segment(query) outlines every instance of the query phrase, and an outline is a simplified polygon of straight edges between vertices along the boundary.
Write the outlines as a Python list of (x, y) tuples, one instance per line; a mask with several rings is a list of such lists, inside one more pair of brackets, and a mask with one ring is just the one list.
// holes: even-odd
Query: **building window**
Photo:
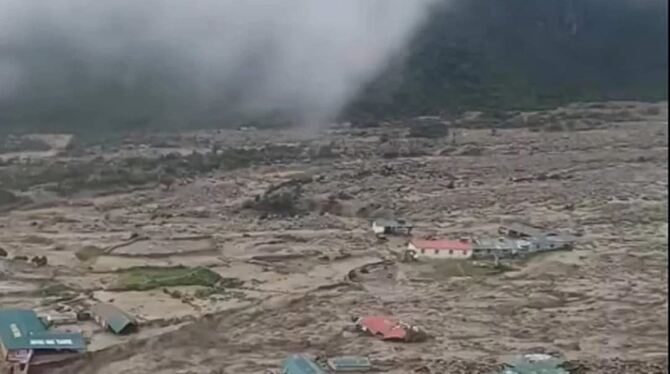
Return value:
[(453, 250), (449, 250), (449, 255), (453, 255), (454, 251), (453, 253)]
[(435, 255), (439, 254), (439, 250), (437, 249), (435, 249), (434, 252)]

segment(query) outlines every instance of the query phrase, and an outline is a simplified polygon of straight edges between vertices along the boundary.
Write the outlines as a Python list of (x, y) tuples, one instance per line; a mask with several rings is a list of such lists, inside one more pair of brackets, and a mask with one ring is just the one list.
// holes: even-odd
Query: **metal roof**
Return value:
[(90, 308), (94, 317), (104, 320), (106, 326), (116, 334), (122, 334), (137, 326), (137, 324), (134, 318), (120, 309), (113, 305), (104, 303), (99, 303)]
[(559, 233), (549, 233), (544, 235), (537, 239), (553, 242), (568, 243), (573, 243), (577, 241), (577, 238), (574, 236), (569, 234)]
[(544, 234), (545, 230), (520, 222), (511, 221), (506, 224), (501, 225), (501, 227), (531, 236), (539, 236)]
[(566, 370), (561, 367), (564, 361), (560, 359), (547, 355), (541, 354), (529, 354), (527, 355), (523, 355), (505, 363), (506, 368), (502, 372), (501, 374), (569, 374)]
[(478, 239), (473, 242), (474, 249), (494, 249), (503, 250), (508, 249), (512, 250), (519, 249), (521, 244), (527, 243), (527, 241), (521, 241), (504, 238), (498, 238), (494, 239)]
[(339, 357), (332, 357), (327, 360), (328, 365), (333, 371), (338, 372), (350, 372), (354, 371), (358, 372), (371, 370), (372, 366), (368, 358), (359, 356), (341, 356)]
[(381, 334), (382, 338), (386, 340), (404, 340), (407, 336), (407, 332), (404, 326), (401, 325), (400, 322), (388, 317), (378, 316), (368, 316), (360, 318), (360, 325), (374, 335)]
[(34, 311), (27, 309), (5, 309), (0, 311), (0, 341), (7, 350), (34, 349), (63, 350), (85, 351), (85, 344), (83, 336), (78, 333), (68, 333), (64, 332), (48, 331)]
[(283, 373), (290, 374), (326, 374), (323, 370), (316, 365), (313, 361), (302, 355), (296, 354), (285, 359), (283, 363)]
[(572, 242), (576, 241), (576, 237), (553, 230), (548, 230), (535, 227), (521, 222), (513, 221), (506, 224), (499, 226), (508, 230), (512, 230), (526, 235), (538, 240), (543, 240), (561, 242)]

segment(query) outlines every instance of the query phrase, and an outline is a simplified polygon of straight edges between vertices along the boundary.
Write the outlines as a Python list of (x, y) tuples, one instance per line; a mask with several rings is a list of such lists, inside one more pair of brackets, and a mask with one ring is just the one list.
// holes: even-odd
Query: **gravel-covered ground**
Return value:
[[(491, 373), (509, 355), (536, 351), (561, 353), (578, 373), (667, 373), (667, 292), (668, 194), (667, 105), (616, 103), (598, 107), (598, 127), (564, 131), (532, 131), (527, 128), (488, 130), (458, 129), (456, 138), (430, 139), (406, 138), (403, 126), (363, 129), (341, 128), (292, 133), (284, 131), (233, 132), (181, 135), (170, 144), (187, 156), (193, 149), (211, 155), (183, 162), (198, 163), (198, 173), (169, 158), (172, 169), (153, 169), (155, 163), (145, 162), (131, 174), (143, 183), (121, 183), (117, 177), (94, 184), (95, 190), (53, 188), (44, 170), (53, 163), (96, 163), (92, 170), (107, 170), (129, 153), (136, 157), (158, 157), (148, 138), (146, 147), (86, 150), (79, 155), (52, 156), (26, 165), (15, 161), (0, 167), (0, 175), (16, 177), (4, 187), (31, 201), (0, 215), (0, 244), (8, 258), (0, 261), (0, 294), (3, 306), (35, 307), (48, 313), (63, 305), (77, 310), (97, 301), (112, 301), (142, 318), (141, 333), (119, 339), (83, 322), (78, 327), (91, 337), (91, 353), (50, 373), (262, 373), (290, 353), (367, 355), (387, 373)], [(576, 249), (509, 263), (513, 270), (495, 275), (452, 263), (404, 263), (396, 261), (407, 238), (377, 241), (369, 230), (370, 218), (404, 216), (416, 223), (415, 237), (495, 236), (500, 220), (514, 218), (573, 233), (580, 239)], [(220, 297), (204, 297), (201, 286), (172, 287), (168, 290), (126, 291), (112, 288), (119, 271), (138, 266), (176, 266), (205, 266), (224, 277), (244, 281)], [(370, 313), (390, 314), (424, 327), (433, 337), (422, 343), (387, 343), (349, 331), (352, 316)], [(211, 156), (213, 143), (228, 152), (235, 147), (266, 147), (261, 151), (243, 151), (252, 161), (229, 167), (232, 155)], [(394, 265), (346, 283), (348, 271), (384, 259), (394, 260)], [(15, 257), (46, 255), (49, 262), (38, 268)], [(624, 110), (634, 113), (621, 122), (601, 115), (609, 106), (614, 114)], [(82, 260), (75, 255), (88, 245), (99, 249), (92, 259)], [(588, 120), (589, 111), (565, 108)], [(24, 175), (41, 184), (25, 187)], [(69, 170), (63, 179), (83, 180)], [(55, 290), (46, 286), (56, 283), (66, 288)]]

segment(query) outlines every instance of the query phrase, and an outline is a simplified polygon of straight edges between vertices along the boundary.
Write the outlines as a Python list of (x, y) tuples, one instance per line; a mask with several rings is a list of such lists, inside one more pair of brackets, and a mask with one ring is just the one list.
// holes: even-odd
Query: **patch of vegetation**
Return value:
[(293, 178), (285, 182), (269, 186), (262, 195), (256, 195), (253, 200), (247, 200), (242, 204), (242, 208), (254, 210), (267, 214), (282, 216), (288, 216), (295, 215), (303, 211), (303, 207), (301, 207), (301, 203), (303, 192), (302, 186), (311, 182), (313, 178), (306, 176)]
[(238, 288), (244, 285), (244, 281), (237, 278), (222, 278), (216, 286), (207, 288), (199, 289), (195, 292), (194, 296), (198, 298), (207, 298), (216, 295), (220, 295), (228, 297), (243, 297), (245, 292), (233, 291), (230, 289)]
[(297, 202), (300, 196), (300, 192), (293, 190), (295, 191), (288, 191), (276, 192), (255, 197), (254, 200), (248, 200), (243, 203), (242, 207), (245, 209), (251, 209), (266, 213), (276, 214), (282, 216), (288, 216), (296, 214), (298, 213)]
[(201, 267), (192, 268), (180, 266), (176, 267), (136, 267), (121, 271), (116, 282), (110, 289), (128, 291), (141, 291), (164, 287), (187, 286), (195, 286), (214, 287), (220, 284), (222, 277), (215, 272), (207, 268)]
[(161, 184), (168, 188), (177, 181), (189, 178), (219, 169), (230, 170), (246, 167), (255, 164), (267, 164), (281, 162), (289, 162), (300, 158), (304, 145), (292, 146), (271, 144), (260, 147), (214, 149), (206, 153), (193, 152), (187, 155), (172, 153), (158, 157), (133, 157), (111, 160), (100, 157), (86, 160), (62, 161), (36, 160), (29, 163), (14, 162), (0, 169), (0, 201), (13, 199), (10, 190), (24, 190), (34, 186), (42, 186), (61, 195), (68, 196), (81, 191), (104, 191)]
[(437, 114), (441, 112), (457, 113), (473, 109), (489, 111), (555, 107), (570, 102), (586, 102), (616, 99), (662, 100), (667, 98), (667, 10), (661, 1), (649, 3), (644, 7), (625, 0), (599, 1), (595, 0), (543, 2), (485, 0), (481, 1), (456, 0), (434, 10), (430, 20), (414, 39), (404, 64), (390, 65), (387, 70), (369, 85), (348, 109), (347, 116), (364, 119)]

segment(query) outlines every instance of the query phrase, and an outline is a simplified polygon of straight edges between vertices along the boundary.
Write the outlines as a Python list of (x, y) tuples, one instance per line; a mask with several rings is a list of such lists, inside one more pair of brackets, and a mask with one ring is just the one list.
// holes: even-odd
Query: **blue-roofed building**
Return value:
[(326, 372), (318, 366), (315, 362), (308, 358), (302, 355), (294, 354), (287, 358), (283, 361), (282, 370), (281, 374), (326, 374)]

